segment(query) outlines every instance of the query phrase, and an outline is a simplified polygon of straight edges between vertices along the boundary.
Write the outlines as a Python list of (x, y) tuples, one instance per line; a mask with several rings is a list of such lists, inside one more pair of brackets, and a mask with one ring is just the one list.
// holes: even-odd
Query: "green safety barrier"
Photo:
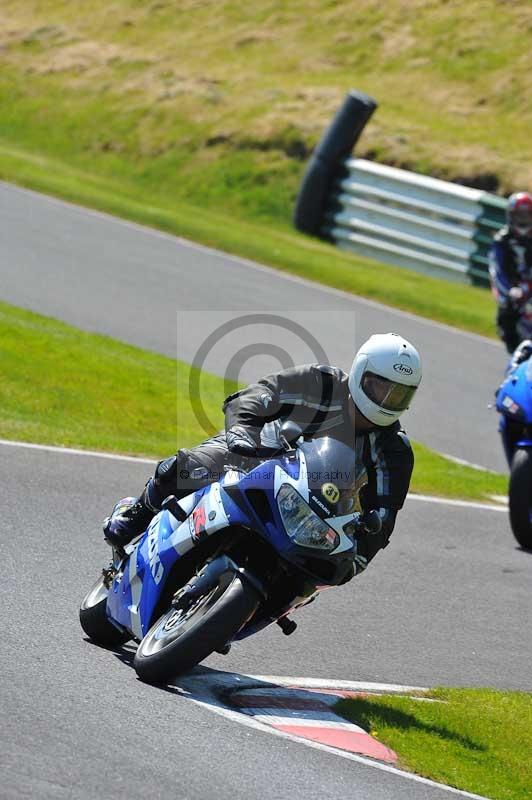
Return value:
[[(295, 225), (300, 231), (330, 240), (342, 247), (372, 258), (452, 280), (468, 281), (475, 285), (489, 287), (489, 252), (494, 234), (506, 224), (507, 201), (499, 196), (426, 176), (359, 159), (349, 157), (361, 133), (377, 106), (377, 101), (362, 92), (351, 90), (332, 123), (326, 131), (307, 167), (297, 198), (294, 214)], [(343, 194), (353, 195), (347, 212), (342, 199)]]
[(506, 224), (506, 216), (507, 200), (497, 195), (485, 192), (479, 199), (481, 211), (476, 220), (476, 229), (473, 238), (477, 246), (470, 258), (470, 264), (468, 272), (473, 285), (489, 286), (488, 255), (494, 234)]

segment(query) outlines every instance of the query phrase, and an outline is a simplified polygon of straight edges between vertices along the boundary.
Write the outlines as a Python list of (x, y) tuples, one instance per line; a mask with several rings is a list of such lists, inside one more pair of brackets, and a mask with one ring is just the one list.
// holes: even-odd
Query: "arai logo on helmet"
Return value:
[(397, 372), (408, 375), (412, 375), (413, 371), (413, 369), (409, 366), (405, 364), (398, 363), (393, 365), (393, 369)]

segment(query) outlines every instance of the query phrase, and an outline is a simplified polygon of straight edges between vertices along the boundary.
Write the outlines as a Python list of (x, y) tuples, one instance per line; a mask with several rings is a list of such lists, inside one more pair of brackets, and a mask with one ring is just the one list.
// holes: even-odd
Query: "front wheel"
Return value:
[(128, 641), (132, 637), (129, 633), (121, 631), (110, 622), (107, 616), (106, 609), (108, 590), (105, 577), (103, 573), (84, 598), (81, 604), (79, 613), (81, 626), (88, 637), (99, 645), (111, 648), (118, 647)]
[(162, 615), (140, 643), (134, 659), (134, 666), (139, 678), (149, 683), (161, 683), (180, 673), (190, 669), (216, 650), (222, 648), (240, 630), (256, 611), (260, 601), (257, 591), (236, 572), (224, 572), (218, 579), (217, 583), (204, 594), (191, 601), (187, 608), (173, 608)]
[(512, 460), (509, 488), (509, 506), (511, 526), (514, 536), (523, 549), (532, 550), (532, 450), (521, 448), (516, 451)]

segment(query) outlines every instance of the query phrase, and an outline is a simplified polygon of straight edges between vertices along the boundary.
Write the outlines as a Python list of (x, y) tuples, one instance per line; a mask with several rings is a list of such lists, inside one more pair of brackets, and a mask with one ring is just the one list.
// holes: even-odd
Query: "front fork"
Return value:
[(522, 428), (515, 432), (513, 423), (510, 425), (507, 417), (501, 414), (499, 424), (499, 429), (505, 454), (509, 468), (511, 467), (514, 454), (517, 447), (532, 445), (532, 431), (529, 426)]
[(184, 608), (192, 601), (206, 594), (217, 585), (223, 574), (228, 573), (239, 574), (244, 581), (251, 584), (256, 591), (265, 599), (266, 593), (262, 583), (248, 570), (239, 566), (228, 556), (224, 554), (218, 556), (206, 564), (199, 572), (190, 579), (186, 585), (177, 591), (172, 602), (173, 608)]

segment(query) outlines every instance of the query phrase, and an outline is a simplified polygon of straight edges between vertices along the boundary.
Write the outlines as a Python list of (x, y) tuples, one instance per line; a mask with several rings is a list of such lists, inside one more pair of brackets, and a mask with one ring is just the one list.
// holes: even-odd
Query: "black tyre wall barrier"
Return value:
[(352, 151), (364, 128), (377, 106), (376, 101), (366, 94), (351, 90), (315, 150), (307, 166), (296, 201), (293, 220), (296, 228), (304, 233), (318, 235), (322, 226), (324, 214), (331, 185), (341, 170), (341, 163)]

